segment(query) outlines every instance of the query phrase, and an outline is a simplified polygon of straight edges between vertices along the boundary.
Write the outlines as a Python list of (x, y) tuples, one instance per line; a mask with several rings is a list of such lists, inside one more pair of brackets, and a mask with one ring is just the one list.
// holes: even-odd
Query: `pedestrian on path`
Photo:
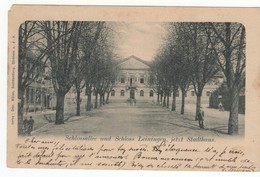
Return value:
[(220, 102), (218, 106), (219, 110), (220, 111), (224, 111), (224, 108), (222, 103)]
[(28, 124), (29, 121), (27, 117), (25, 117), (25, 119), (23, 121), (23, 131), (25, 135), (28, 133), (28, 129), (29, 123)]
[(32, 130), (33, 131), (34, 120), (31, 115), (30, 118), (28, 121), (28, 135), (31, 135)]
[(200, 129), (203, 129), (204, 127), (204, 112), (201, 106), (197, 115), (198, 121), (199, 121), (199, 125)]

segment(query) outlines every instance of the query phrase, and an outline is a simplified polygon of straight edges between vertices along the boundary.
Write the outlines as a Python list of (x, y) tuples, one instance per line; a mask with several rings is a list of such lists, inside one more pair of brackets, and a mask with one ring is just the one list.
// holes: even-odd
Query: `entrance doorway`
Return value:
[(130, 78), (130, 86), (132, 86), (132, 78)]
[(135, 91), (136, 90), (132, 89), (130, 91), (130, 99), (135, 99)]

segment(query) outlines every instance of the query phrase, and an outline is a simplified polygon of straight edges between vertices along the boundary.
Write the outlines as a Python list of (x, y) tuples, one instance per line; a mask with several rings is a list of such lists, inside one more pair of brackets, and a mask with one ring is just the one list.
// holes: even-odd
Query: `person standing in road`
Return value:
[(218, 106), (219, 110), (220, 111), (224, 111), (224, 108), (222, 103), (220, 102)]
[(133, 101), (135, 107), (136, 105), (136, 99), (134, 97)]
[(24, 134), (27, 134), (28, 132), (28, 128), (29, 122), (28, 124), (29, 121), (27, 117), (25, 117), (25, 119), (23, 121), (23, 130)]
[(33, 131), (34, 120), (31, 115), (30, 118), (28, 121), (28, 135), (31, 135), (32, 129)]
[(204, 112), (201, 106), (197, 115), (198, 121), (199, 121), (199, 125), (200, 129), (203, 129), (204, 127)]

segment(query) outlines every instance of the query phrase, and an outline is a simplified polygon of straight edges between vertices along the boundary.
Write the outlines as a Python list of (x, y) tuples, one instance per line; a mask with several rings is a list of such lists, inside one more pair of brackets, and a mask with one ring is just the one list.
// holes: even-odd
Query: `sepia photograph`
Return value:
[(19, 34), (18, 105), (18, 134), (22, 136), (65, 136), (72, 139), (77, 139), (95, 136), (111, 135), (121, 140), (128, 139), (132, 136), (149, 136), (164, 137), (179, 136), (183, 137), (194, 136), (190, 141), (213, 141), (204, 137), (226, 138), (231, 136), (244, 137), (245, 115), (246, 30), (242, 23), (226, 22), (217, 23), (213, 22), (134, 22), (86, 21), (26, 21), (19, 26)]
[(260, 52), (257, 48), (260, 34), (260, 23), (252, 19), (259, 14), (259, 9), (251, 8), (208, 8), (174, 7), (60, 6), (48, 6), (14, 5), (9, 12), (8, 44), (7, 151), (7, 167), (12, 168), (73, 169), (118, 170), (189, 171), (254, 172), (259, 171), (259, 116), (257, 107), (259, 96), (259, 64), (258, 59)]

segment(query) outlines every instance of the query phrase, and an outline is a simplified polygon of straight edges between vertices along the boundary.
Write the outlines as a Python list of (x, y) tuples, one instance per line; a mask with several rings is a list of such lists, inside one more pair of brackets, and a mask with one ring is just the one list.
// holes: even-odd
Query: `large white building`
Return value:
[(150, 68), (149, 63), (135, 56), (130, 56), (119, 63), (120, 72), (116, 81), (115, 86), (111, 93), (111, 100), (117, 99), (126, 100), (130, 98), (138, 100), (152, 100), (157, 97), (156, 96), (153, 90), (151, 90), (148, 84), (149, 70)]
[[(157, 94), (154, 91), (150, 86), (148, 82), (149, 77), (150, 63), (133, 55), (123, 60), (119, 63), (120, 73), (116, 81), (115, 86), (111, 93), (110, 100), (112, 101), (116, 101), (122, 100), (120, 101), (125, 101), (130, 98), (136, 99), (138, 101), (152, 101), (156, 102), (157, 98)], [(203, 91), (201, 100), (203, 104), (208, 104), (209, 100), (210, 94), (219, 87), (222, 82), (222, 78), (218, 78), (216, 81), (209, 84), (205, 86)], [(186, 103), (196, 103), (196, 96), (193, 87), (191, 86), (187, 93), (186, 98)], [(181, 101), (181, 90), (177, 95), (177, 102)], [(170, 98), (172, 97), (170, 94)]]

